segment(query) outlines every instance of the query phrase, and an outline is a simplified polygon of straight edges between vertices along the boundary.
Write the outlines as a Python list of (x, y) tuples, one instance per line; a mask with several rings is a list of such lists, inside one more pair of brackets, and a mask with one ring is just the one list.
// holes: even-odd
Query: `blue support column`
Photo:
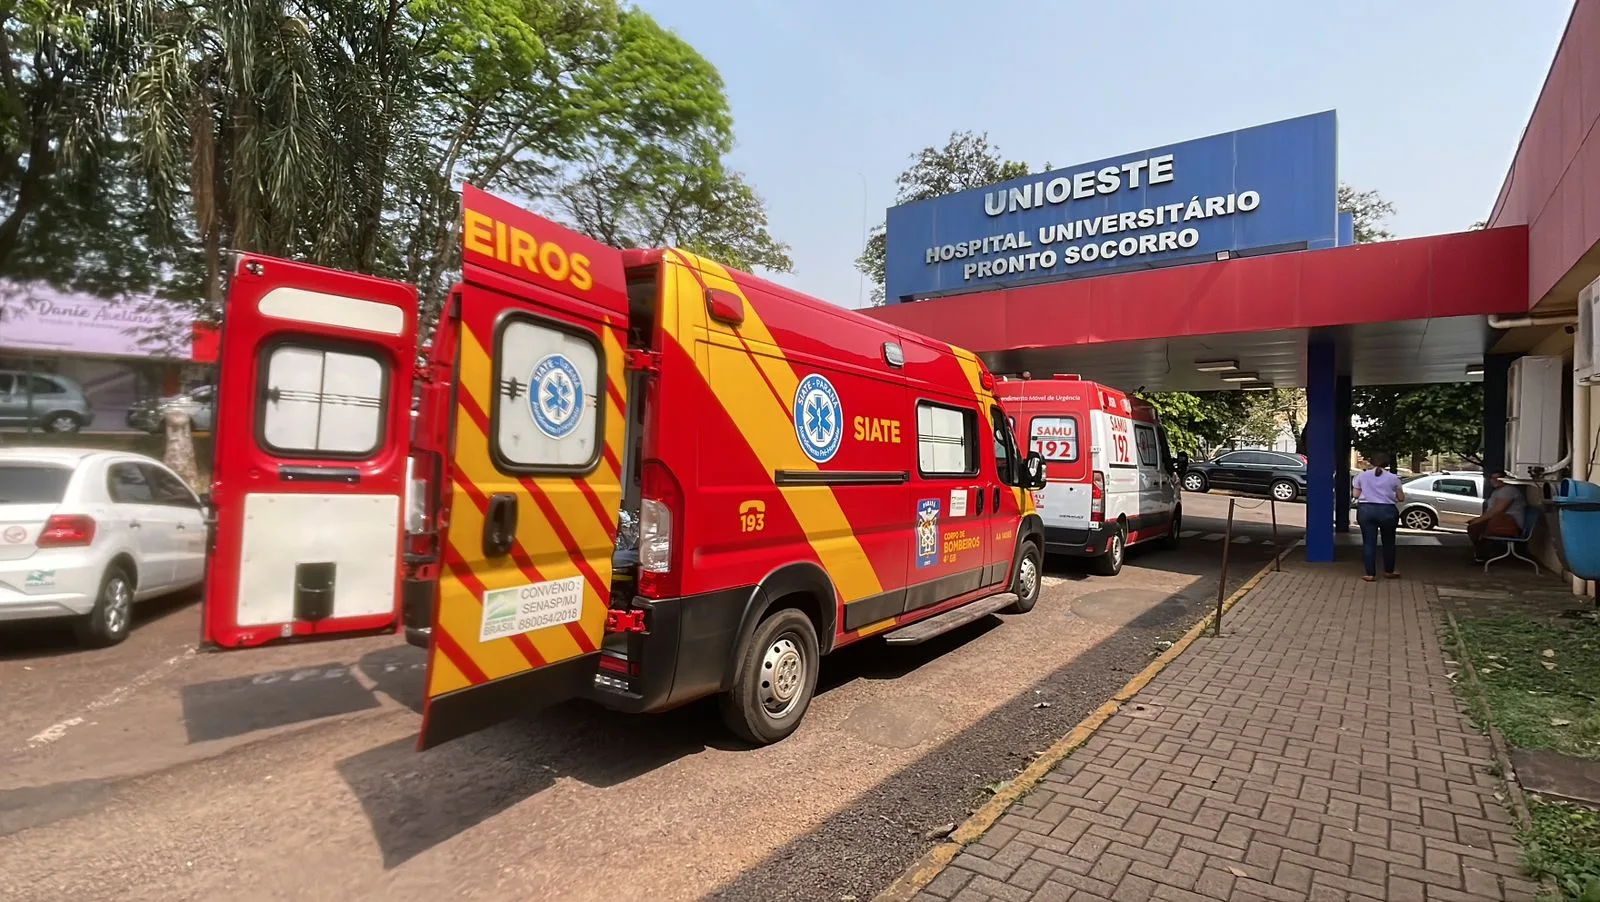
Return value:
[(1483, 471), (1487, 473), (1506, 468), (1505, 450), (1508, 409), (1508, 373), (1510, 364), (1521, 354), (1485, 355), (1483, 380), (1484, 404), (1482, 428), (1483, 440)]
[(1332, 344), (1314, 340), (1307, 346), (1307, 398), (1308, 404), (1307, 453), (1308, 461), (1306, 507), (1306, 561), (1311, 562), (1330, 562), (1334, 560), (1335, 459), (1337, 454), (1336, 425), (1338, 414), (1338, 381), (1335, 348)]
[(1350, 461), (1352, 448), (1351, 419), (1351, 409), (1353, 398), (1353, 381), (1351, 376), (1340, 374), (1335, 379), (1335, 452), (1334, 481), (1335, 495), (1334, 528), (1337, 533), (1349, 533), (1351, 509), (1350, 505), (1351, 481)]

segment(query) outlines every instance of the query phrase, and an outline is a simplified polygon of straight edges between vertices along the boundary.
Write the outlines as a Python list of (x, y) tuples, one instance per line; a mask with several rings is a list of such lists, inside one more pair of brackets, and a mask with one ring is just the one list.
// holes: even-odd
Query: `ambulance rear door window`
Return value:
[(603, 418), (598, 401), (605, 389), (606, 373), (603, 354), (593, 332), (520, 313), (503, 318), (497, 330), (494, 362), (495, 398), (491, 415), (492, 452), (498, 469), (510, 473), (541, 472), (588, 473), (599, 463), (603, 447)]
[(1069, 463), (1077, 461), (1079, 456), (1078, 443), (1078, 420), (1071, 416), (1045, 416), (1033, 418), (1030, 424), (1030, 450), (1038, 452), (1045, 461)]
[(274, 346), (263, 358), (257, 425), (258, 438), (265, 449), (276, 454), (312, 458), (363, 458), (373, 453), (383, 444), (386, 401), (389, 388), (389, 366), (373, 351), (353, 346), (287, 341)]

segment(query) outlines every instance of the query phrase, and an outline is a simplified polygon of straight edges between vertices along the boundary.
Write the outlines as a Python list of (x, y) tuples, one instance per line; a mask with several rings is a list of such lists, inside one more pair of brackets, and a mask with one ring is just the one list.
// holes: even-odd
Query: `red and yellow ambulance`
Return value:
[[(793, 731), (809, 706), (821, 656), (869, 636), (914, 643), (994, 611), (1027, 612), (1038, 598), (1044, 537), (1030, 491), (1044, 485), (1044, 462), (1018, 445), (985, 366), (973, 355), (676, 250), (617, 251), (469, 187), (464, 193), (463, 272), (419, 364), (415, 290), (394, 282), (245, 254), (234, 267), (222, 340), (221, 411), (216, 435), (215, 544), (205, 611), (204, 640), (221, 648), (399, 625), (429, 650), (422, 746), (444, 741), (541, 704), (583, 695), (613, 708), (646, 713), (719, 694), (729, 726), (751, 742), (775, 742)], [(413, 378), (423, 385), (414, 441), (410, 422)]]

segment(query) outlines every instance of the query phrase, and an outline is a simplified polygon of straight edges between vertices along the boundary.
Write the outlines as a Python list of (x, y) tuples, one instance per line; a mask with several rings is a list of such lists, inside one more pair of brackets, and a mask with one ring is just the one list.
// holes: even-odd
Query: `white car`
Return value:
[(72, 616), (80, 642), (93, 646), (115, 645), (128, 635), (133, 603), (199, 585), (204, 577), (208, 538), (203, 503), (168, 467), (148, 457), (120, 452), (35, 448), (0, 448), (0, 622)]

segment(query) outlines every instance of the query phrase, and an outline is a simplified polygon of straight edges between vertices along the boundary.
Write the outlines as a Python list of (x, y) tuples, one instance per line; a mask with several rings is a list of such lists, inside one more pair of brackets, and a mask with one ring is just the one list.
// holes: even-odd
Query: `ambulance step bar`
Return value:
[(916, 645), (995, 613), (1014, 603), (1015, 597), (1010, 594), (1000, 594), (979, 600), (886, 634), (885, 641), (891, 645)]

